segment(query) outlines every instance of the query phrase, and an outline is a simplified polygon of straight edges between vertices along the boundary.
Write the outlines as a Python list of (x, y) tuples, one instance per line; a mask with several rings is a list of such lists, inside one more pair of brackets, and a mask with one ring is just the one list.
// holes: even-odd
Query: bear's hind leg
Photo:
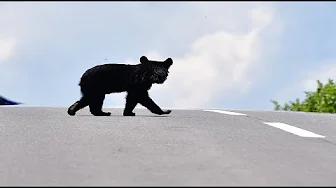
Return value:
[(102, 110), (103, 102), (105, 98), (105, 95), (96, 95), (98, 96), (94, 96), (90, 97), (89, 104), (90, 112), (95, 116), (109, 116), (112, 114), (109, 112), (103, 112)]
[(80, 100), (71, 105), (68, 109), (68, 114), (72, 116), (74, 116), (77, 111), (89, 105), (89, 101), (88, 101), (87, 97), (83, 96)]

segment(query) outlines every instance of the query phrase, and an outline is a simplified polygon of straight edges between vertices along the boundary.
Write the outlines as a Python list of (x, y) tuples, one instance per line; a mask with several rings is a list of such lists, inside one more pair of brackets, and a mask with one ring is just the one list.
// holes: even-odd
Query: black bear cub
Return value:
[(144, 55), (140, 59), (141, 63), (136, 65), (114, 64), (109, 64), (99, 65), (87, 70), (82, 76), (79, 84), (81, 88), (82, 98), (73, 104), (68, 109), (68, 114), (72, 116), (79, 110), (87, 106), (89, 106), (91, 113), (96, 116), (108, 116), (112, 113), (102, 111), (103, 102), (105, 98), (105, 94), (127, 91), (125, 108), (123, 114), (125, 116), (135, 116), (133, 110), (138, 103), (149, 109), (153, 113), (161, 115), (164, 114), (169, 114), (172, 110), (163, 111), (149, 96), (148, 91), (154, 83), (162, 84), (167, 78), (169, 72), (168, 70), (173, 63), (172, 59), (169, 58), (162, 62), (149, 60)]

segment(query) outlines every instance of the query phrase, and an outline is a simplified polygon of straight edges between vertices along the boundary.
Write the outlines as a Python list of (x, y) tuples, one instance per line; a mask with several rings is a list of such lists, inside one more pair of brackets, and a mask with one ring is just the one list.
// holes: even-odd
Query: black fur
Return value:
[(114, 64), (109, 64), (99, 65), (87, 70), (82, 76), (79, 84), (83, 97), (68, 108), (68, 115), (74, 115), (79, 110), (87, 106), (89, 106), (91, 113), (96, 116), (108, 116), (112, 113), (102, 111), (103, 102), (106, 94), (121, 92), (127, 91), (125, 108), (123, 114), (125, 116), (135, 116), (135, 113), (132, 112), (136, 105), (139, 103), (149, 109), (153, 113), (161, 115), (164, 114), (169, 114), (171, 110), (164, 111), (149, 97), (148, 92), (154, 82), (155, 83), (162, 84), (167, 78), (169, 72), (168, 69), (173, 63), (172, 59), (169, 58), (162, 62), (149, 60), (144, 55), (140, 59), (141, 63), (136, 65)]

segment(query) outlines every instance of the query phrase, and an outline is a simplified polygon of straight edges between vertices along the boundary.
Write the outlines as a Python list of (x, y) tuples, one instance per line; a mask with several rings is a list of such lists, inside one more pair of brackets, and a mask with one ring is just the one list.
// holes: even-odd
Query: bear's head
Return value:
[(146, 56), (142, 56), (140, 59), (140, 61), (146, 68), (147, 72), (149, 76), (150, 82), (155, 83), (162, 84), (167, 78), (169, 72), (168, 70), (173, 63), (173, 59), (169, 58), (164, 61), (156, 61), (148, 60)]

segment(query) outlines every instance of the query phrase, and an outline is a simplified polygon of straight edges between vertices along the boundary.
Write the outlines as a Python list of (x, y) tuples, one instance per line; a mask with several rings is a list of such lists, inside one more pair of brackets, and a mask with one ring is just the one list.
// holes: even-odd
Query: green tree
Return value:
[(274, 104), (274, 110), (295, 111), (313, 112), (332, 113), (336, 113), (336, 86), (335, 82), (331, 79), (329, 79), (327, 83), (325, 85), (318, 80), (317, 81), (317, 87), (316, 91), (310, 92), (305, 91), (306, 98), (302, 101), (301, 102), (298, 98), (294, 101), (296, 102), (290, 101), (282, 106), (277, 101), (273, 100), (270, 101)]

